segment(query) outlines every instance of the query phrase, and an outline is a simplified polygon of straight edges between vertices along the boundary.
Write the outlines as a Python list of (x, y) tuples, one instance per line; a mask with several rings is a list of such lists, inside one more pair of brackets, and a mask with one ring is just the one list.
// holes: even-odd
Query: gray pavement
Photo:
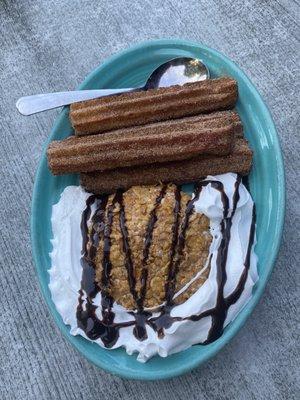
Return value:
[[(0, 274), (0, 399), (83, 399), (124, 400), (169, 399), (231, 399), (270, 399), (275, 400), (299, 398), (299, 346), (296, 325), (299, 306), (299, 198), (299, 29), (299, 7), (296, 1), (280, 0), (201, 1), (197, 0), (113, 0), (91, 1), (67, 0), (0, 0), (0, 7)], [(225, 349), (201, 368), (176, 379), (160, 382), (138, 382), (119, 379), (95, 368), (76, 352), (58, 331), (40, 293), (31, 256), (29, 226), (31, 196), (35, 173), (43, 144), (58, 112), (54, 111), (26, 118), (19, 115), (14, 105), (18, 96), (39, 92), (66, 90), (75, 88), (88, 73), (108, 56), (135, 43), (149, 39), (174, 37), (183, 38), (202, 42), (223, 52), (235, 61), (250, 77), (268, 103), (278, 129), (286, 164), (287, 199), (286, 220), (282, 244), (276, 267), (261, 301), (247, 324)]]

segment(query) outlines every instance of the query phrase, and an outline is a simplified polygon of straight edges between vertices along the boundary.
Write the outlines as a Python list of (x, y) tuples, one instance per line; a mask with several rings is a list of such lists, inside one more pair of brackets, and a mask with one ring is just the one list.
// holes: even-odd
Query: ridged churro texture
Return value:
[(143, 126), (121, 129), (100, 135), (92, 135), (81, 137), (73, 136), (61, 141), (53, 141), (48, 147), (48, 161), (51, 171), (56, 174), (113, 169), (121, 167), (142, 165), (170, 161), (187, 159), (201, 155), (228, 155), (232, 148), (234, 137), (242, 131), (241, 123), (237, 114), (233, 112), (220, 112), (205, 115), (155, 123)]
[(120, 168), (113, 170), (93, 173), (81, 174), (81, 184), (87, 190), (98, 194), (105, 193), (109, 193), (119, 188), (127, 189), (132, 186), (137, 185), (149, 185), (161, 182), (169, 182), (180, 183), (194, 182), (208, 175), (215, 175), (230, 172), (235, 172), (244, 175), (249, 173), (252, 163), (252, 152), (245, 139), (236, 139), (232, 152), (227, 156), (201, 156), (189, 160), (168, 162), (168, 163), (146, 165), (138, 167)]
[(210, 79), (205, 81), (186, 84), (182, 86), (174, 86), (167, 88), (161, 88), (110, 96), (92, 100), (72, 104), (70, 108), (70, 119), (77, 135), (84, 135), (94, 133), (98, 133), (131, 126), (142, 125), (153, 122), (195, 115), (201, 113), (233, 108), (237, 100), (238, 93), (237, 84), (234, 79), (227, 77), (217, 79)]

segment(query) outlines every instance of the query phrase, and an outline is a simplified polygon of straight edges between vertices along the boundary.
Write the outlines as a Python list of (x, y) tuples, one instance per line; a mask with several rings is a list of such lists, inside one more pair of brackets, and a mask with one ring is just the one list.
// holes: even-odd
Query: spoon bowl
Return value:
[(160, 87), (167, 87), (175, 85), (182, 85), (186, 83), (206, 80), (210, 77), (208, 69), (203, 62), (198, 59), (187, 57), (181, 57), (172, 59), (161, 65), (156, 69), (153, 72), (149, 77), (144, 87), (145, 90), (152, 89)]

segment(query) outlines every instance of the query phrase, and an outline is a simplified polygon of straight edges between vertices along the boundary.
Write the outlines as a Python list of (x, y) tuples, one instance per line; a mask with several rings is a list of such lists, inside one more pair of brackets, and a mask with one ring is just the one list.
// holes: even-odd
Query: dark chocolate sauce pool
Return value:
[[(150, 215), (145, 235), (144, 242), (141, 278), (141, 288), (138, 294), (136, 287), (136, 282), (123, 202), (123, 193), (120, 189), (115, 195), (110, 205), (106, 206), (109, 200), (107, 195), (98, 196), (92, 195), (86, 200), (86, 207), (82, 215), (81, 227), (82, 233), (82, 277), (76, 316), (78, 325), (85, 333), (87, 337), (93, 340), (101, 339), (105, 347), (110, 348), (115, 345), (119, 337), (120, 329), (132, 326), (135, 337), (141, 341), (147, 339), (147, 325), (154, 330), (161, 339), (164, 335), (164, 330), (170, 327), (175, 321), (198, 321), (206, 317), (210, 317), (212, 322), (205, 345), (221, 337), (229, 307), (238, 301), (244, 289), (250, 266), (251, 249), (253, 245), (255, 232), (255, 208), (253, 207), (252, 220), (244, 267), (238, 283), (232, 293), (225, 298), (224, 289), (227, 280), (226, 267), (228, 250), (231, 234), (232, 219), (235, 213), (239, 197), (239, 187), (242, 179), (238, 177), (235, 184), (232, 212), (229, 216), (229, 200), (224, 190), (223, 183), (216, 181), (202, 181), (196, 185), (193, 198), (187, 204), (180, 228), (181, 196), (181, 187), (177, 186), (175, 190), (174, 220), (172, 228), (172, 239), (167, 279), (165, 285), (165, 304), (154, 311), (144, 310), (144, 302), (146, 294), (148, 273), (147, 264), (154, 230), (157, 219), (157, 212), (168, 188), (164, 185), (156, 199)], [(209, 184), (220, 192), (223, 208), (223, 217), (220, 228), (222, 236), (216, 259), (218, 288), (216, 303), (214, 307), (203, 312), (185, 317), (171, 317), (171, 312), (174, 305), (173, 299), (175, 294), (176, 278), (180, 265), (185, 245), (185, 237), (189, 224), (190, 218), (194, 211), (194, 204), (199, 198), (202, 188)], [(128, 312), (134, 319), (127, 322), (115, 322), (115, 315), (112, 309), (114, 300), (109, 294), (111, 265), (110, 258), (111, 236), (111, 229), (115, 215), (119, 216), (119, 224), (122, 238), (129, 289), (136, 304), (136, 311)], [(95, 279), (95, 260), (99, 239), (103, 239), (104, 247), (102, 262), (101, 290)], [(101, 291), (101, 307), (94, 306), (94, 298)], [(119, 214), (114, 214), (115, 206), (119, 204)], [(92, 218), (92, 207), (96, 207)]]

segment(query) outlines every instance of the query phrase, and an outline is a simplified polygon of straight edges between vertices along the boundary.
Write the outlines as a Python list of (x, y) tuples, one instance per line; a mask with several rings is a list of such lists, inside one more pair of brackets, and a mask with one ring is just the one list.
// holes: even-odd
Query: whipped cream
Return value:
[[(210, 271), (207, 281), (186, 301), (170, 309), (169, 317), (173, 322), (164, 331), (164, 336), (160, 337), (149, 324), (145, 325), (147, 339), (138, 340), (133, 333), (135, 318), (128, 310), (114, 302), (112, 308), (115, 323), (122, 325), (118, 332), (118, 337), (111, 349), (124, 347), (128, 354), (138, 353), (137, 361), (145, 362), (156, 354), (164, 357), (186, 349), (195, 344), (209, 342), (218, 338), (218, 332), (212, 326), (216, 326), (215, 311), (227, 307), (223, 315), (223, 321), (218, 321), (222, 329), (233, 320), (251, 297), (252, 289), (258, 278), (257, 271), (257, 258), (254, 252), (255, 241), (254, 204), (248, 191), (242, 183), (237, 184), (237, 174), (230, 173), (217, 176), (209, 176), (205, 179), (198, 198), (194, 203), (195, 211), (206, 215), (210, 221), (210, 230), (213, 238), (209, 249)], [(53, 233), (49, 287), (52, 295), (52, 299), (65, 324), (70, 325), (70, 334), (81, 335), (89, 340), (84, 331), (78, 325), (76, 314), (81, 286), (82, 270), (81, 262), (82, 236), (80, 225), (83, 211), (86, 207), (86, 201), (91, 195), (78, 186), (70, 186), (65, 188), (58, 203), (54, 205), (51, 219)], [(100, 291), (93, 300), (93, 305), (97, 306), (95, 315), (102, 320), (101, 297)], [(220, 260), (221, 248), (222, 248), (225, 277), (222, 288), (218, 283), (220, 279)], [(102, 347), (106, 347), (100, 337), (93, 341)], [(152, 318), (158, 318), (160, 311), (153, 311)], [(83, 292), (83, 310), (86, 306), (86, 296)], [(92, 206), (91, 218), (95, 210)], [(228, 199), (224, 205), (224, 197)], [(224, 224), (224, 211), (226, 220)], [(180, 292), (186, 289), (188, 284)]]

